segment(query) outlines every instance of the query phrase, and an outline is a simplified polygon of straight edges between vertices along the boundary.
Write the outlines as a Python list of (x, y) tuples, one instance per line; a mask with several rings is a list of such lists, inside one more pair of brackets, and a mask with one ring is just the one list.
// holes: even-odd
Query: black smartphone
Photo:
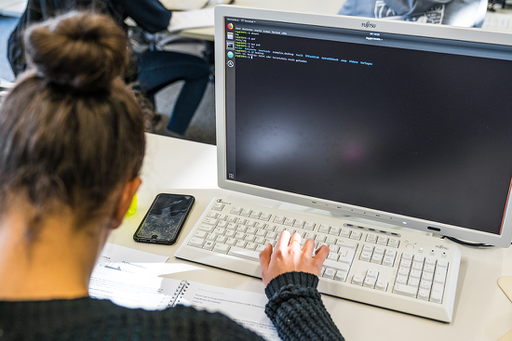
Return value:
[(134, 234), (133, 239), (138, 242), (154, 243), (161, 244), (171, 245), (175, 243), (185, 221), (192, 207), (195, 200), (194, 196), (162, 193), (158, 194), (140, 225)]

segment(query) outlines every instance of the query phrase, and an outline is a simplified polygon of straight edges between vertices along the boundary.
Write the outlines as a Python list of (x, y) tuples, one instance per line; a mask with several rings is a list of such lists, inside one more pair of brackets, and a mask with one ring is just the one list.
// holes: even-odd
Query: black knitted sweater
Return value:
[(288, 340), (322, 340), (326, 341), (345, 340), (342, 336), (322, 302), (321, 296), (317, 290), (318, 281), (318, 277), (311, 274), (300, 272), (290, 272), (279, 276), (270, 281), (265, 290), (266, 295), (269, 299), (265, 309), (267, 315), (273, 323), (277, 330), (279, 335), (283, 341)]
[[(259, 336), (239, 325), (222, 314), (196, 310), (190, 307), (178, 306), (161, 311), (148, 311), (141, 309), (129, 309), (118, 306), (107, 300), (99, 300), (86, 297), (69, 300), (59, 300), (12, 302), (0, 301), (0, 340), (160, 340), (262, 340)], [(302, 273), (288, 273), (273, 279), (266, 289), (269, 300), (265, 311), (276, 327), (282, 340), (343, 340), (340, 334), (323, 305), (319, 294), (316, 289), (318, 277)]]

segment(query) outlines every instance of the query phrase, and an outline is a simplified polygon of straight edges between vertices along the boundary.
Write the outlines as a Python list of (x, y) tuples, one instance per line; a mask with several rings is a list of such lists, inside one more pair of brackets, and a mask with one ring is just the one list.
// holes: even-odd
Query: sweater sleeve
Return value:
[(272, 280), (266, 287), (265, 292), (269, 300), (264, 311), (273, 323), (277, 330), (279, 335), (283, 341), (292, 340), (344, 340), (340, 332), (327, 311), (316, 288), (318, 284), (318, 277), (312, 274), (300, 272), (291, 272), (280, 275)]

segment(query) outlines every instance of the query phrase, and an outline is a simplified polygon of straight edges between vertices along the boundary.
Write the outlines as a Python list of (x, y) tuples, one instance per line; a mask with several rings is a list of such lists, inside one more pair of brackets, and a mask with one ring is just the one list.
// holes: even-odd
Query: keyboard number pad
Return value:
[(448, 262), (442, 259), (438, 259), (431, 257), (426, 257), (419, 255), (413, 255), (409, 253), (403, 253), (399, 265), (398, 271), (395, 282), (393, 293), (419, 299), (436, 303), (442, 303), (442, 301), (448, 268)]

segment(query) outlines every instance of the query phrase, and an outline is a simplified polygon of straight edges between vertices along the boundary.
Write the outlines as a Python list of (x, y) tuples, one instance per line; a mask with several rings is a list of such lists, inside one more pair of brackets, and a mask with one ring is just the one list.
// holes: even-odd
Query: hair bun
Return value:
[(51, 82), (71, 87), (77, 90), (86, 92), (102, 89), (107, 89), (115, 78), (124, 74), (128, 58), (128, 42), (125, 32), (110, 17), (90, 12), (72, 12), (40, 24), (30, 27), (25, 36), (25, 48), (29, 58), (39, 75)]

